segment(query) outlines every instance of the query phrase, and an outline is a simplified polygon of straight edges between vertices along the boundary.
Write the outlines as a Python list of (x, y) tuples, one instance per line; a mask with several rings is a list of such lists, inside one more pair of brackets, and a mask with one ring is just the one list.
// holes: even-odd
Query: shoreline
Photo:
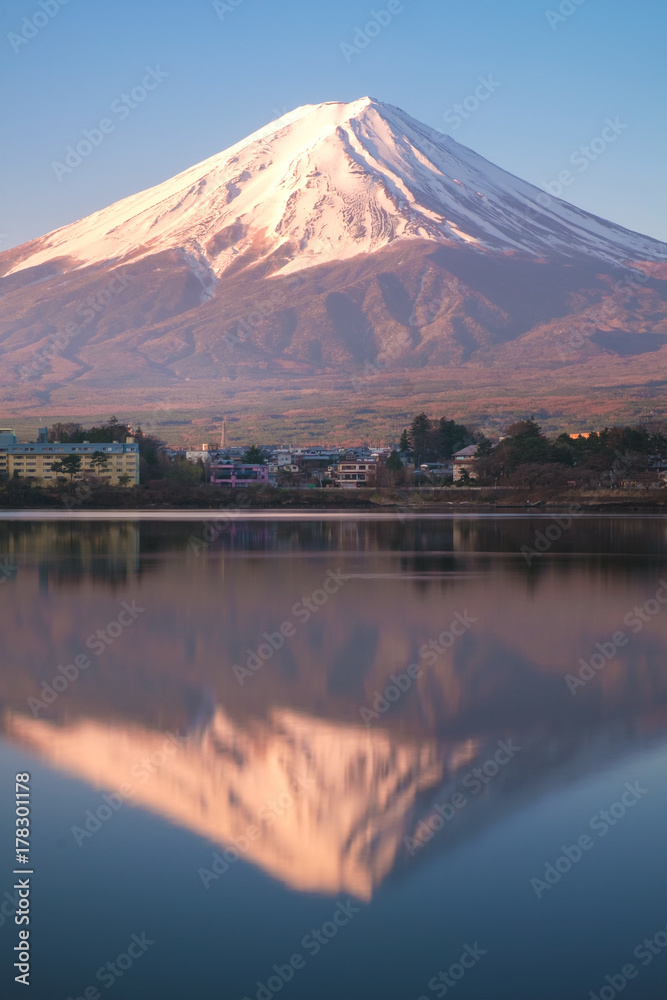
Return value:
[(413, 490), (389, 488), (349, 490), (247, 490), (221, 494), (216, 488), (179, 490), (166, 497), (144, 487), (131, 490), (97, 488), (81, 499), (71, 492), (51, 493), (36, 490), (21, 495), (0, 493), (0, 519), (52, 518), (58, 520), (122, 516), (147, 518), (169, 516), (194, 519), (278, 515), (300, 517), (331, 515), (348, 516), (441, 516), (454, 513), (492, 513), (498, 515), (547, 515), (560, 512), (667, 514), (667, 489), (638, 490), (552, 491), (545, 489), (507, 489), (448, 487)]
[[(556, 504), (536, 507), (501, 506), (464, 504), (459, 507), (453, 506), (444, 507), (434, 504), (430, 509), (401, 507), (380, 507), (339, 510), (330, 508), (278, 510), (274, 508), (239, 509), (200, 509), (164, 508), (92, 509), (73, 511), (32, 508), (0, 510), (0, 522), (66, 521), (168, 521), (191, 522), (280, 520), (292, 521), (345, 520), (383, 521), (431, 519), (435, 520), (488, 518), (507, 519), (533, 519), (548, 520), (562, 513), (573, 514), (572, 505)], [(596, 517), (634, 516), (662, 518), (667, 516), (666, 507), (611, 505), (580, 505), (576, 513), (577, 518)]]

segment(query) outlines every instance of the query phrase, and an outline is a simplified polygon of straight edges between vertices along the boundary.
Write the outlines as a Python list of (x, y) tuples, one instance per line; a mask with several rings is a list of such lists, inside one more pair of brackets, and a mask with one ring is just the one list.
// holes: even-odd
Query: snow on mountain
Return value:
[(361, 375), (368, 403), (377, 394), (380, 413), (388, 406), (382, 381), (420, 370), (418, 408), (434, 405), (446, 382), (466, 389), (458, 401), (473, 421), (497, 409), (498, 396), (516, 396), (517, 371), (528, 373), (521, 413), (543, 408), (545, 392), (557, 393), (556, 414), (567, 398), (578, 423), (588, 411), (617, 420), (617, 392), (641, 410), (667, 360), (667, 245), (611, 224), (543, 193), (394, 107), (366, 98), (349, 104), (329, 103), (299, 108), (241, 142), (153, 188), (130, 197), (66, 227), (0, 254), (0, 374), (15, 412), (97, 413), (111, 407), (144, 411), (157, 401), (189, 410), (223, 398), (228, 409), (246, 406), (244, 394), (268, 378), (273, 387), (258, 403), (271, 415), (292, 410), (294, 392), (332, 392), (332, 407), (357, 413)]
[(134, 261), (163, 251), (178, 249), (209, 297), (222, 273), (240, 264), (269, 261), (267, 273), (289, 273), (315, 265), (379, 251), (398, 240), (417, 239), (537, 258), (587, 255), (611, 262), (665, 260), (665, 244), (618, 227), (552, 197), (497, 167), (453, 139), (419, 122), (396, 107), (366, 97), (349, 104), (332, 102), (298, 108), (226, 150), (158, 185), (24, 245), (6, 275), (59, 259), (62, 271), (104, 262)]
[[(246, 729), (237, 726), (219, 707), (204, 730), (183, 740), (139, 727), (127, 728), (91, 721), (65, 727), (15, 714), (9, 719), (9, 733), (59, 767), (101, 788), (116, 792), (123, 786), (130, 786), (129, 803), (151, 810), (223, 847), (245, 842), (244, 857), (296, 889), (336, 894), (346, 890), (365, 900), (393, 867), (405, 836), (412, 829), (410, 820), (418, 795), (441, 781), (446, 765), (435, 741), (395, 743), (387, 732), (358, 726), (342, 726), (287, 711), (277, 712), (269, 725)], [(451, 748), (448, 767), (457, 770), (470, 761), (477, 747), (475, 741), (468, 740)], [(251, 839), (247, 834), (251, 825), (259, 832)]]
[[(69, 831), (82, 844), (91, 832), (90, 812), (106, 825), (122, 805), (145, 809), (215, 845), (201, 859), (210, 876), (213, 850), (233, 849), (224, 856), (230, 865), (238, 855), (298, 891), (337, 895), (344, 892), (369, 901), (386, 878), (415, 858), (415, 847), (407, 848), (406, 839), (416, 837), (425, 820), (441, 848), (469, 838), (513, 809), (592, 770), (596, 772), (616, 757), (631, 755), (653, 738), (629, 727), (605, 724), (586, 734), (558, 733), (542, 727), (518, 735), (517, 758), (484, 786), (472, 780), (474, 767), (483, 767), (498, 750), (497, 735), (442, 740), (401, 737), (384, 728), (340, 723), (276, 707), (267, 718), (239, 724), (218, 704), (200, 727), (182, 735), (136, 725), (84, 718), (66, 725), (9, 711), (4, 719), (9, 739), (39, 755), (51, 765), (98, 788)], [(458, 792), (465, 800), (464, 806), (441, 822), (442, 807)], [(116, 796), (110, 807), (102, 792)]]

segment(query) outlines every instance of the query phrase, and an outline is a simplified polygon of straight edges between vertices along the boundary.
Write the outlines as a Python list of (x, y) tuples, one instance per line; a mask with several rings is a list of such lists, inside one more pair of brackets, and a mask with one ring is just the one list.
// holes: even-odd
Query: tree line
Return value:
[(470, 428), (444, 416), (438, 419), (430, 419), (424, 411), (414, 417), (409, 427), (404, 429), (400, 437), (399, 453), (413, 460), (416, 468), (425, 463), (449, 460), (458, 451), (467, 446), (482, 440), (482, 436)]
[[(600, 431), (572, 437), (567, 432), (550, 439), (533, 417), (511, 423), (496, 444), (478, 430), (444, 417), (433, 419), (421, 411), (401, 433), (398, 452), (393, 452), (387, 463), (388, 470), (398, 472), (403, 468), (403, 460), (408, 459), (418, 468), (422, 463), (449, 461), (460, 450), (471, 444), (477, 444), (476, 462), (471, 474), (482, 485), (492, 485), (509, 480), (527, 485), (546, 484), (563, 485), (567, 483), (614, 484), (622, 479), (643, 478), (656, 463), (667, 461), (667, 424), (607, 427)], [(470, 478), (464, 473), (463, 482)]]
[(554, 438), (548, 438), (533, 417), (513, 423), (507, 428), (504, 438), (494, 447), (484, 441), (479, 446), (476, 474), (479, 481), (487, 484), (509, 477), (522, 480), (528, 485), (541, 483), (559, 485), (564, 482), (572, 482), (578, 485), (614, 485), (624, 479), (643, 479), (655, 464), (667, 460), (667, 429), (660, 425), (653, 427), (644, 425), (607, 427), (600, 431), (574, 437), (564, 432)]

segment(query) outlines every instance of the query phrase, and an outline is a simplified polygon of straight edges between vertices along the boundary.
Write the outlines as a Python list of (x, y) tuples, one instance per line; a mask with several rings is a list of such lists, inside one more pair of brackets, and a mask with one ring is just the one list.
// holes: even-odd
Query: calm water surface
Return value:
[[(3, 519), (0, 523), (0, 713), (0, 958), (3, 995), (49, 1000), (86, 997), (228, 1000), (415, 1000), (452, 995), (459, 1000), (612, 1000), (664, 1000), (667, 977), (667, 602), (667, 520), (661, 517), (578, 517), (558, 528), (554, 516), (289, 519), (139, 521)], [(14, 774), (30, 772), (32, 805), (31, 989), (14, 984)]]

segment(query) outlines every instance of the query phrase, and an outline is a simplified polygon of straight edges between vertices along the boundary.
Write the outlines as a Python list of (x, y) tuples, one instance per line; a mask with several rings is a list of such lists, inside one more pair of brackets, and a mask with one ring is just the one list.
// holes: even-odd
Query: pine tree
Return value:
[(410, 430), (410, 437), (412, 442), (415, 458), (415, 465), (419, 466), (426, 450), (427, 443), (430, 426), (429, 418), (425, 412), (421, 412), (415, 416), (412, 422)]

